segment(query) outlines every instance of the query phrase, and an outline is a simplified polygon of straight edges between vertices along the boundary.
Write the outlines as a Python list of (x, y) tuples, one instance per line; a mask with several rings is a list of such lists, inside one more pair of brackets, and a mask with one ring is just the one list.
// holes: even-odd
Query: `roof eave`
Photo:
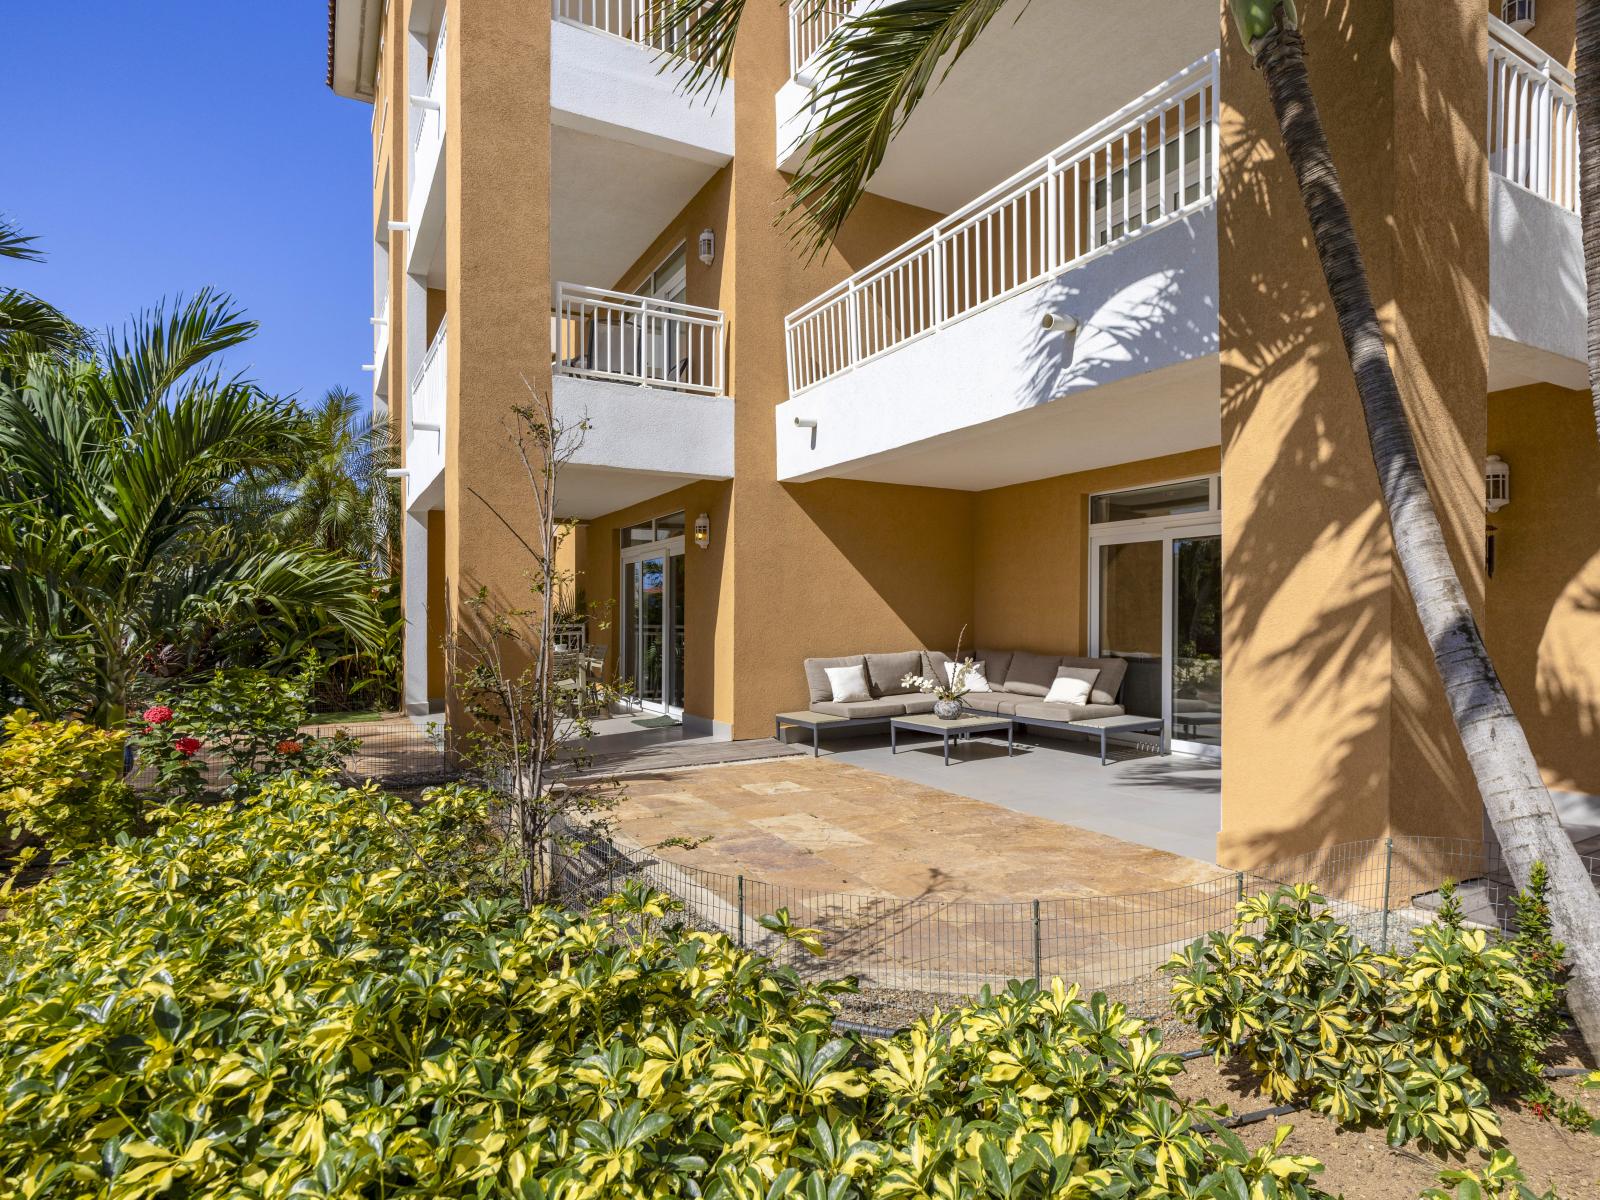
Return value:
[(327, 84), (338, 95), (367, 102), (374, 100), (383, 0), (329, 0), (328, 25), (328, 57)]

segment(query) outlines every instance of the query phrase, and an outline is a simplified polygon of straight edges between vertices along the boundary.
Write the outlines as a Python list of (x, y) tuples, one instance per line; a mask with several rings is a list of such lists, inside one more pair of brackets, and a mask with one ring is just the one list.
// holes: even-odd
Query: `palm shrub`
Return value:
[[(442, 1196), (743, 1198), (1205, 1196), (1310, 1197), (1316, 1163), (1283, 1153), (1283, 1132), (1252, 1150), (1177, 1103), (1169, 1082), (1182, 1067), (1152, 1032), (1100, 996), (1083, 1003), (1074, 989), (1017, 984), (881, 1043), (834, 1033), (832, 995), (841, 985), (808, 984), (718, 934), (685, 929), (665, 896), (633, 887), (581, 915), (492, 893), (477, 866), (489, 795), (466, 788), (436, 789), (417, 806), (317, 779), (287, 777), (268, 782), (250, 804), (190, 810), (148, 838), (128, 839), (71, 863), (0, 918), (0, 1197)], [(779, 916), (769, 927), (804, 937)]]
[(1488, 1149), (1500, 1130), (1490, 1103), (1491, 1087), (1521, 1086), (1537, 1078), (1536, 1060), (1557, 1027), (1529, 1020), (1552, 995), (1545, 989), (1559, 959), (1534, 960), (1482, 930), (1463, 927), (1447, 895), (1447, 919), (1413, 930), (1413, 947), (1405, 953), (1378, 954), (1328, 911), (1325, 899), (1307, 884), (1250, 897), (1238, 904), (1233, 927), (1198, 940), (1170, 960), (1177, 1014), (1195, 1023), (1204, 1044), (1218, 1056), (1241, 1054), (1269, 1094), (1282, 1101), (1305, 1103), (1347, 1125), (1383, 1124), (1393, 1145), (1419, 1140), (1449, 1151)]

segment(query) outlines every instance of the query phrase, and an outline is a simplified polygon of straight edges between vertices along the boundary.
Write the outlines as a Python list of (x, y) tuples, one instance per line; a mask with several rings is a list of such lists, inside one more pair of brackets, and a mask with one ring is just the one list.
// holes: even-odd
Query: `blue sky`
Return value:
[(38, 238), (49, 258), (39, 265), (0, 261), (0, 284), (33, 290), (88, 327), (100, 330), (163, 298), (213, 285), (230, 292), (262, 330), (226, 361), (272, 391), (313, 400), (336, 383), (366, 394), (371, 379), (359, 369), (371, 353), (370, 106), (337, 97), (325, 86), (326, 0), (73, 0), (12, 6), (6, 21), (7, 154), (0, 168), (0, 209)]

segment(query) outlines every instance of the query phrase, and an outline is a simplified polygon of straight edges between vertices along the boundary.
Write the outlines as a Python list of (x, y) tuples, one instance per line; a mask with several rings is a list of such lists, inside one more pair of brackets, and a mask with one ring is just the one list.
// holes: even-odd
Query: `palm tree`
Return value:
[(75, 690), (79, 709), (105, 724), (119, 718), (131, 701), (141, 669), (152, 656), (201, 643), (218, 629), (248, 627), (274, 631), (303, 622), (333, 621), (365, 645), (378, 646), (382, 637), (370, 575), (360, 564), (332, 553), (251, 537), (225, 518), (227, 492), (242, 473), (277, 468), (303, 451), (302, 419), (291, 406), (268, 398), (250, 383), (223, 375), (207, 361), (254, 331), (223, 296), (204, 291), (185, 304), (140, 315), (120, 339), (108, 339), (98, 357), (68, 364), (34, 359), (20, 376), (0, 373), (0, 674), (9, 690), (47, 709)]
[(1587, 283), (1587, 355), (1591, 393), (1597, 432), (1600, 437), (1600, 0), (1576, 0), (1576, 106), (1578, 123), (1582, 233)]
[(273, 510), (268, 518), (271, 529), (282, 540), (346, 554), (372, 564), (375, 571), (387, 572), (397, 532), (399, 509), (397, 485), (384, 474), (395, 462), (388, 420), (372, 416), (369, 404), (349, 390), (334, 386), (302, 420), (302, 449), (280, 478), (265, 481), (264, 505)]
[[(1550, 872), (1552, 914), (1573, 962), (1569, 1001), (1589, 1045), (1600, 1047), (1600, 896), (1559, 820), (1523, 730), (1496, 674), (1444, 541), (1370, 296), (1364, 263), (1326, 141), (1305, 65), (1304, 46), (1292, 0), (1230, 0), (1236, 23), (1266, 81), (1288, 158), (1293, 166), (1362, 404), (1394, 544), (1490, 822), (1516, 882), (1525, 887), (1535, 862), (1544, 861)], [(1007, 0), (895, 0), (848, 17), (826, 51), (814, 138), (789, 189), (792, 217), (818, 246), (838, 232), (890, 142), (939, 71), (947, 71)], [(704, 90), (726, 74), (744, 0), (670, 0), (673, 18), (690, 30), (676, 52), (688, 58), (687, 87)], [(1585, 220), (1600, 215), (1597, 202)]]
[[(54, 307), (23, 289), (0, 289), (0, 370), (14, 369), (28, 356), (37, 354), (64, 359), (69, 359), (88, 351), (88, 334)], [(43, 252), (34, 245), (36, 238), (22, 233), (20, 226), (0, 215), (0, 257), (29, 262), (43, 261)]]

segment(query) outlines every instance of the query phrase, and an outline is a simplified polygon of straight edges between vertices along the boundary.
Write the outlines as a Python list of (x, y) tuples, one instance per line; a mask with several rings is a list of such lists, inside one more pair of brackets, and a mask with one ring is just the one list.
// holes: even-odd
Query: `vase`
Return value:
[(959, 699), (949, 698), (935, 699), (933, 710), (935, 716), (943, 720), (949, 721), (957, 719), (961, 713), (961, 705)]

